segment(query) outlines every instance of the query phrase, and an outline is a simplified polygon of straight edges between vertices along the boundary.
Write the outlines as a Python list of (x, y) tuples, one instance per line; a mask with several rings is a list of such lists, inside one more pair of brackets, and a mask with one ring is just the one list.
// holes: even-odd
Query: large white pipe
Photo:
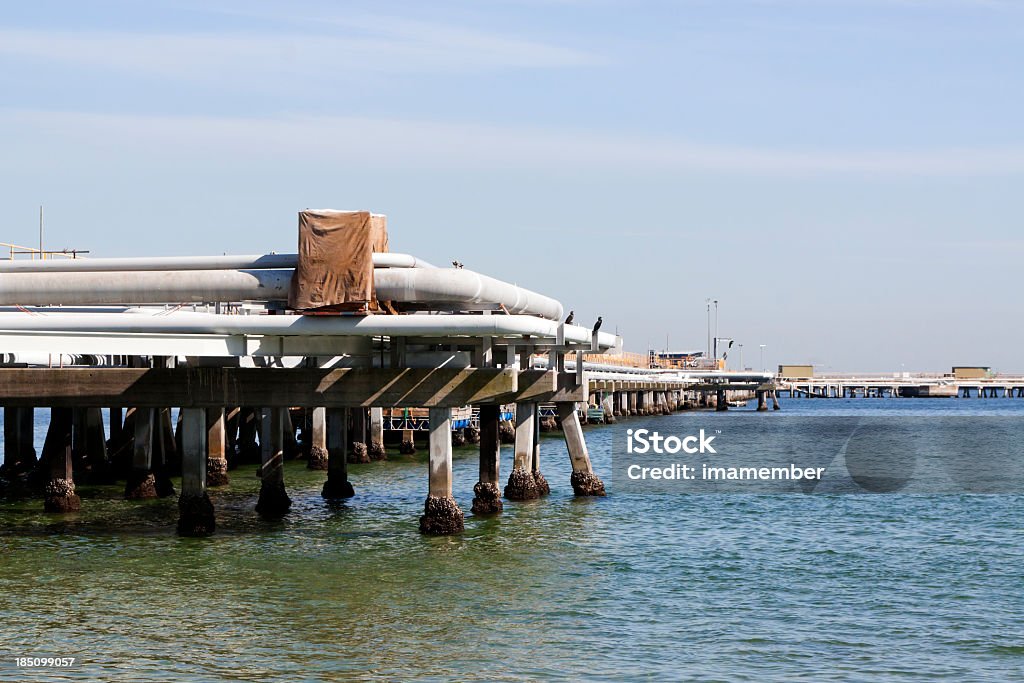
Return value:
[[(235, 301), (286, 301), (293, 270), (275, 270), (118, 271), (114, 272), (0, 273), (0, 305), (62, 305), (145, 304)], [(470, 271), (459, 269), (426, 269), (401, 268), (375, 270), (374, 279), (378, 299), (399, 302), (445, 304), (457, 309), (504, 305), (508, 313), (536, 315), (551, 320), (560, 320), (564, 308), (558, 301), (523, 288)]]
[[(293, 269), (297, 266), (298, 254), (268, 254), (264, 255), (234, 255), (212, 256), (105, 258), (86, 259), (14, 260), (0, 261), (0, 273), (42, 273), (75, 272), (216, 270)], [(373, 253), (374, 268), (434, 268), (431, 264), (408, 254), (396, 253)]]
[(67, 272), (53, 273), (5, 273), (0, 276), (0, 305), (54, 305), (143, 304), (234, 301), (286, 301), (293, 270), (199, 270), (194, 271)]
[(374, 278), (378, 299), (391, 301), (433, 304), (450, 304), (503, 305), (508, 313), (536, 315), (551, 320), (561, 320), (563, 312), (562, 304), (554, 299), (520, 287), (472, 271), (460, 269), (396, 269), (375, 272)]
[[(153, 312), (149, 314), (111, 313), (51, 313), (43, 315), (33, 315), (22, 313), (0, 313), (0, 331), (23, 332), (141, 334), (153, 333), (294, 336), (335, 336), (518, 337), (527, 336), (540, 340), (552, 340), (557, 338), (559, 326), (564, 327), (564, 341), (579, 344), (591, 344), (591, 331), (583, 327), (558, 323), (528, 315), (424, 315), (312, 316), (290, 315), (230, 315), (179, 311), (171, 313)], [(616, 347), (617, 337), (609, 333), (599, 332), (597, 341), (600, 350)]]

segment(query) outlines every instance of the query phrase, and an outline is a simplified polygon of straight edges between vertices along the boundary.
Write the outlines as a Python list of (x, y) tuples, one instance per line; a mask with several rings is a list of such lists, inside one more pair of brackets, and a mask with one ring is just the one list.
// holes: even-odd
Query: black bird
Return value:
[(592, 333), (593, 334), (597, 334), (602, 324), (603, 320), (601, 316), (599, 316), (593, 328)]
[(463, 264), (456, 260), (452, 260), (452, 265), (457, 269), (461, 269), (463, 268)]
[(574, 311), (571, 310), (565, 320), (565, 324), (570, 324), (573, 322), (574, 318)]

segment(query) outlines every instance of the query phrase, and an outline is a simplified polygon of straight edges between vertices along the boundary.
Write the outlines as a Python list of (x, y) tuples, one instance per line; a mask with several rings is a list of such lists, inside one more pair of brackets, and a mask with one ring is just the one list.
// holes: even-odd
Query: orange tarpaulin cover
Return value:
[(377, 307), (374, 294), (372, 253), (388, 251), (386, 217), (364, 211), (307, 210), (299, 213), (298, 262), (290, 286), (289, 307), (298, 310), (325, 309), (343, 311), (353, 311)]

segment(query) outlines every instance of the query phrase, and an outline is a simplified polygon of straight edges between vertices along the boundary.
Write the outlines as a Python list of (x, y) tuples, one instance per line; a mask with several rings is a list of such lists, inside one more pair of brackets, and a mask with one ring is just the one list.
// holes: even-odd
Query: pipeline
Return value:
[(20, 365), (54, 367), (83, 366), (95, 367), (108, 364), (108, 358), (100, 355), (84, 354), (52, 354), (40, 352), (23, 352), (21, 353), (6, 353), (0, 354), (0, 365), (9, 366)]
[[(396, 316), (384, 315), (354, 316), (240, 315), (187, 312), (162, 313), (153, 310), (151, 314), (95, 313), (52, 313), (41, 315), (30, 315), (22, 313), (0, 313), (0, 332), (23, 332), (146, 334), (150, 333), (288, 336), (419, 336), (452, 337), (458, 336), (529, 337), (536, 340), (555, 340), (561, 327), (565, 342), (590, 345), (592, 337), (590, 329), (579, 326), (562, 324), (528, 315), (438, 315), (416, 314)], [(618, 338), (611, 333), (598, 332), (596, 345), (602, 350), (616, 348)]]
[[(184, 271), (123, 271), (11, 272), (0, 274), (0, 305), (72, 305), (191, 303), (233, 301), (287, 302), (293, 270), (281, 269), (239, 270), (224, 269)], [(406, 303), (443, 304), (440, 308), (461, 310), (483, 306), (489, 308), (504, 306), (507, 313), (535, 315), (550, 320), (561, 320), (563, 307), (557, 300), (475, 272), (461, 269), (383, 268), (374, 271), (376, 295), (379, 299)]]
[[(0, 273), (45, 273), (90, 272), (187, 271), (295, 269), (299, 258), (297, 254), (271, 254), (262, 255), (242, 255), (163, 257), (141, 257), (50, 260), (16, 260), (0, 261)], [(408, 254), (386, 252), (372, 254), (374, 268), (435, 268), (430, 263)]]

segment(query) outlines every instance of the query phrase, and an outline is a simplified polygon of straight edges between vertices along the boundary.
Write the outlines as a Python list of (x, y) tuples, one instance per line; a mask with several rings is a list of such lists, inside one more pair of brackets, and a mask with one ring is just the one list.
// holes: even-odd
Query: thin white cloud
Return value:
[(69, 154), (109, 154), (115, 151), (141, 158), (267, 160), (286, 162), (319, 163), (331, 160), (366, 167), (400, 169), (497, 169), (591, 171), (688, 171), (777, 175), (851, 174), (893, 176), (949, 176), (1002, 175), (1024, 173), (1024, 147), (966, 147), (914, 150), (798, 150), (702, 144), (671, 138), (659, 139), (536, 128), (351, 117), (236, 118), (147, 116), (0, 110), (0, 125), (24, 145), (43, 139)]
[(279, 78), (329, 81), (370, 73), (476, 72), (506, 68), (548, 68), (588, 66), (602, 63), (601, 57), (574, 49), (443, 24), (365, 19), (321, 26), (319, 30), (151, 33), (118, 31), (73, 31), (0, 29), (0, 55), (39, 62), (58, 63), (77, 68), (118, 72), (132, 72), (192, 82), (250, 83)]

